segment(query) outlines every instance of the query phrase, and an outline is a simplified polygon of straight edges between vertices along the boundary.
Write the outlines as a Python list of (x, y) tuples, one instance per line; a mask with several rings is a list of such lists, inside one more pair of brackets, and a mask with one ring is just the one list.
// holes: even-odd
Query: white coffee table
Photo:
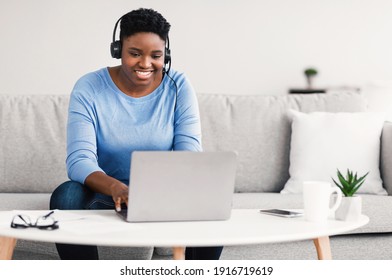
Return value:
[(305, 221), (303, 217), (297, 218), (284, 218), (260, 214), (258, 209), (233, 209), (231, 218), (226, 221), (174, 222), (146, 223), (126, 223), (112, 210), (103, 210), (59, 211), (54, 215), (59, 221), (60, 228), (53, 231), (48, 231), (31, 228), (27, 229), (10, 229), (10, 222), (15, 213), (22, 213), (38, 216), (49, 211), (0, 211), (0, 259), (11, 259), (17, 239), (76, 244), (111, 246), (137, 247), (146, 246), (173, 247), (174, 259), (183, 259), (185, 246), (215, 246), (220, 245), (224, 246), (284, 242), (304, 240), (313, 240), (316, 248), (319, 259), (332, 259), (329, 236), (348, 232), (369, 223), (369, 218), (363, 215), (357, 222), (347, 222), (330, 220), (324, 225), (318, 225)]

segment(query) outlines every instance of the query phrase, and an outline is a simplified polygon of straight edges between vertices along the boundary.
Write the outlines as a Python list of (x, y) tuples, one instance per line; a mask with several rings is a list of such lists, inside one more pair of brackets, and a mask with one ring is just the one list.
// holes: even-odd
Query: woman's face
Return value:
[(122, 47), (122, 63), (121, 68), (123, 73), (131, 86), (143, 86), (147, 87), (151, 86), (155, 89), (160, 83), (162, 79), (162, 72), (164, 65), (164, 59), (165, 41), (160, 38), (156, 33), (140, 32), (128, 37), (123, 40)]

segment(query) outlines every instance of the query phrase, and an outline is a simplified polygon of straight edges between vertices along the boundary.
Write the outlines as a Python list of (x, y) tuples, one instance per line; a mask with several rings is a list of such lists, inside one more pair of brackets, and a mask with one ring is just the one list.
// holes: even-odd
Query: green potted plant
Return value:
[(316, 69), (312, 68), (308, 68), (304, 70), (304, 73), (306, 77), (308, 87), (310, 90), (313, 86), (313, 81), (314, 77), (318, 74), (318, 71)]
[(346, 176), (343, 176), (341, 172), (337, 168), (337, 176), (339, 183), (332, 178), (333, 181), (337, 187), (339, 187), (343, 194), (342, 202), (338, 208), (335, 213), (335, 218), (339, 220), (355, 220), (359, 218), (361, 214), (362, 210), (362, 201), (360, 196), (355, 196), (356, 193), (363, 184), (369, 172), (362, 176), (358, 176), (357, 173), (347, 169)]

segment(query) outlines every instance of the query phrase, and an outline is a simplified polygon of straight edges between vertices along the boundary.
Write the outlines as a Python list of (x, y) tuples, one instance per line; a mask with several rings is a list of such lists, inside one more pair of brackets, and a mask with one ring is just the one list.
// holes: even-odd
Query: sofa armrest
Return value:
[(390, 196), (391, 194), (392, 196), (392, 122), (385, 122), (382, 133), (381, 140), (381, 150), (380, 161), (381, 159), (380, 167), (381, 175), (383, 179), (383, 183), (384, 187)]

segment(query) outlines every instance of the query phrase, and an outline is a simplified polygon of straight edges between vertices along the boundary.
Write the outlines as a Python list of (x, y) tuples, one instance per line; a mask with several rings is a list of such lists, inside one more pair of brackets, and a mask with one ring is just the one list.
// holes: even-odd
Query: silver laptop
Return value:
[(130, 177), (128, 208), (118, 213), (124, 217), (126, 221), (131, 222), (181, 221), (214, 220), (225, 220), (231, 217), (232, 199), (234, 191), (237, 155), (233, 152), (198, 152), (176, 151), (134, 151), (132, 155)]

